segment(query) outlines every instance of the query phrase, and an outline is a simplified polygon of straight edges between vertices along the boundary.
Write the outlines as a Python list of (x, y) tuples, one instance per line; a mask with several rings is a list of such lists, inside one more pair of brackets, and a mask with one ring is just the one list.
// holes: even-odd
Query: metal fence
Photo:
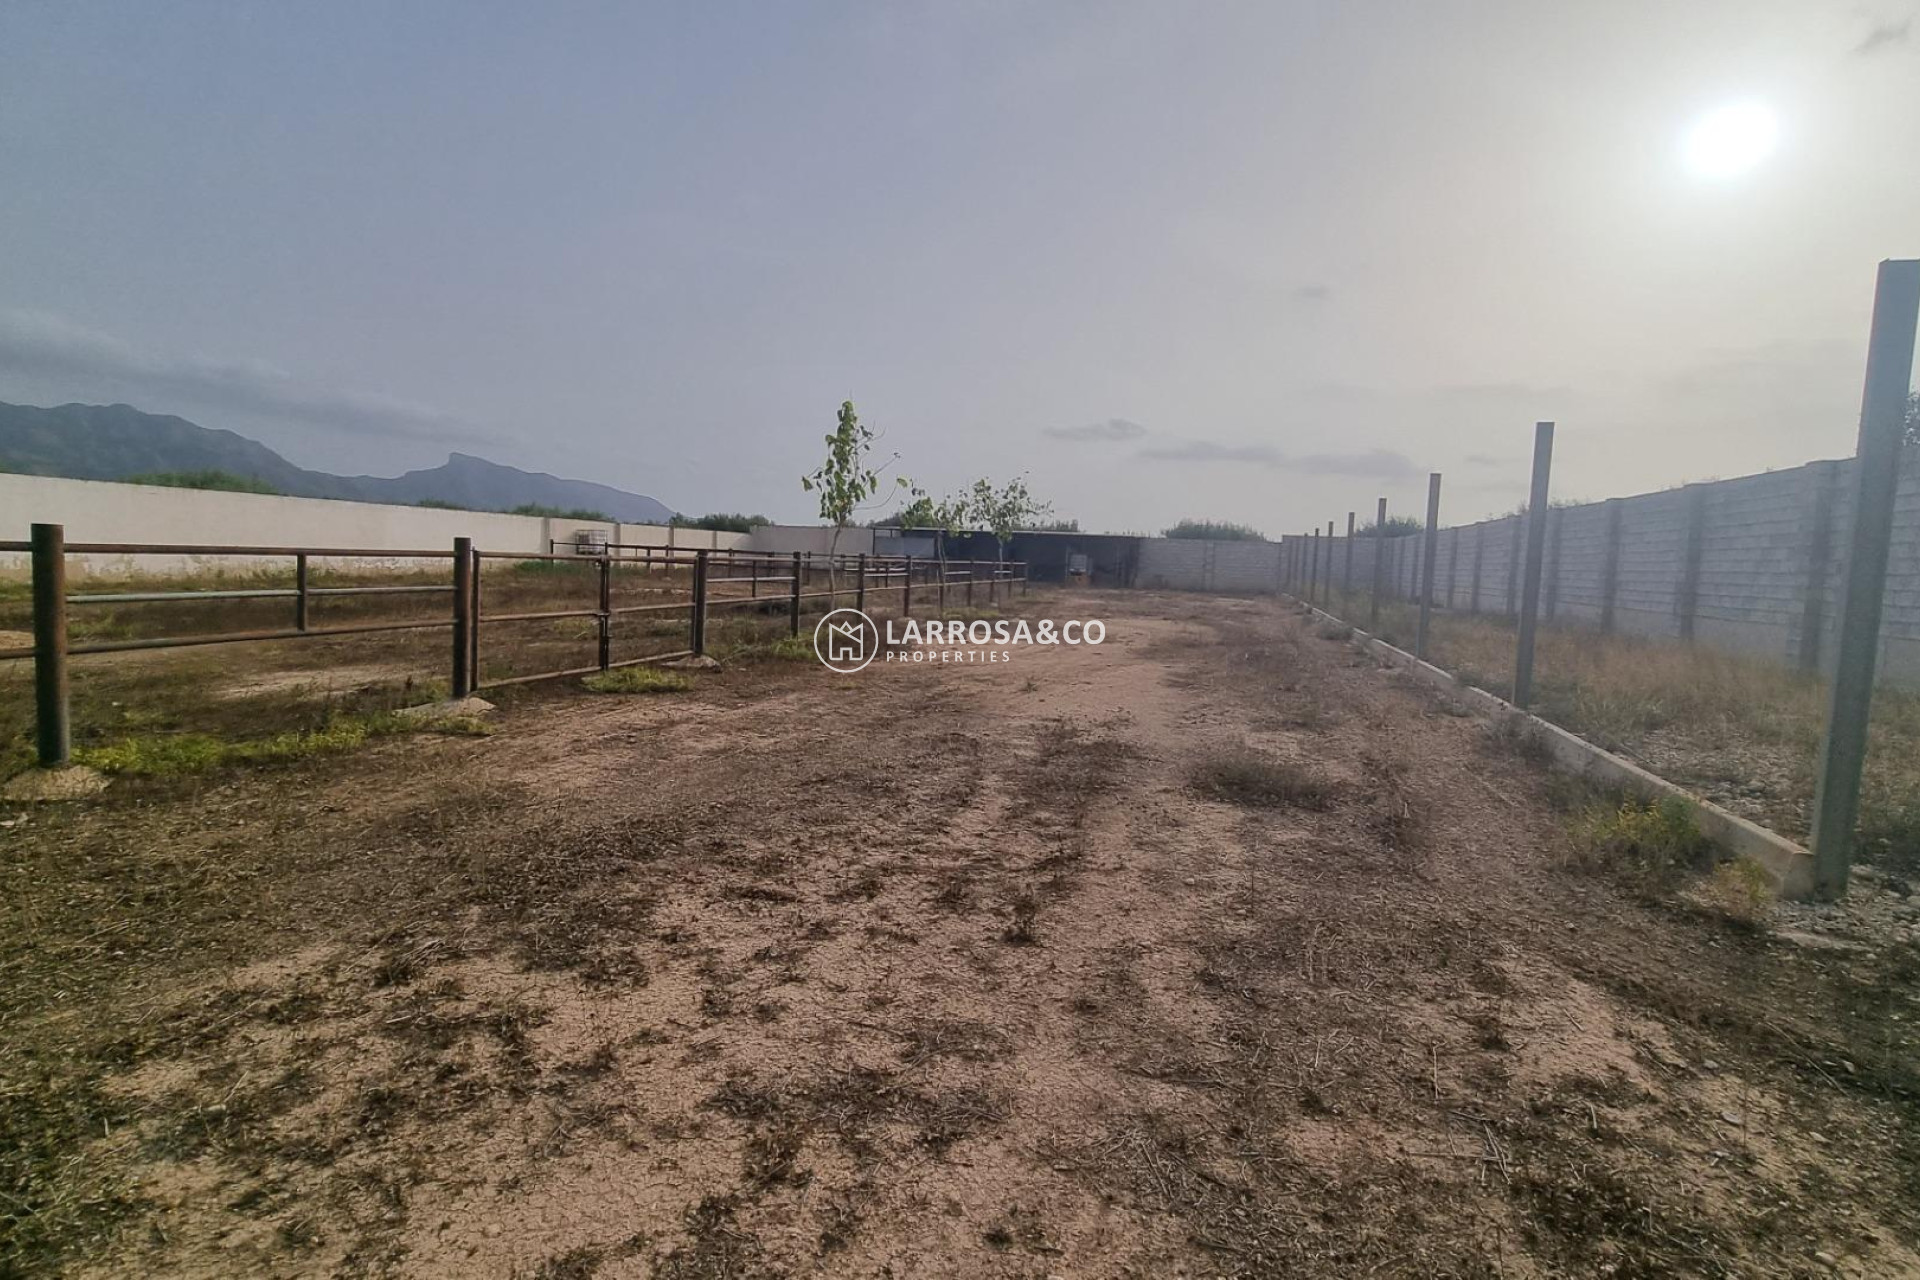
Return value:
[[(843, 606), (911, 615), (917, 602), (943, 615), (953, 604), (997, 603), (1028, 583), (1025, 562), (755, 552), (610, 543), (589, 555), (482, 550), (460, 537), (445, 551), (125, 543), (65, 543), (62, 525), (34, 524), (28, 542), (0, 541), (0, 552), (29, 552), (32, 560), (32, 646), (0, 650), (0, 661), (31, 659), (34, 665), (36, 755), (41, 767), (64, 767), (71, 759), (68, 669), (72, 657), (204, 645), (303, 640), (368, 633), (441, 630), (449, 633), (450, 691), (455, 698), (490, 689), (706, 655), (709, 617), (734, 610), (783, 619), (788, 635), (799, 636), (803, 613)], [(295, 565), (293, 587), (69, 593), (66, 570), (69, 554), (287, 558)], [(71, 642), (69, 608), (283, 599), (292, 606), (291, 626), (241, 631)], [(483, 639), (499, 627), (571, 619), (593, 621), (594, 659), (585, 665), (482, 680)], [(588, 571), (595, 587), (592, 607), (488, 612), (486, 564), (497, 562), (563, 564)], [(446, 563), (451, 572), (448, 583), (314, 587), (310, 563), (327, 557)], [(406, 595), (447, 596), (448, 612), (435, 618), (314, 625), (314, 605), (327, 599)], [(615, 661), (612, 647), (622, 618), (685, 619), (674, 647)], [(651, 598), (643, 603), (615, 604), (618, 577), (638, 574), (640, 584), (627, 590)]]

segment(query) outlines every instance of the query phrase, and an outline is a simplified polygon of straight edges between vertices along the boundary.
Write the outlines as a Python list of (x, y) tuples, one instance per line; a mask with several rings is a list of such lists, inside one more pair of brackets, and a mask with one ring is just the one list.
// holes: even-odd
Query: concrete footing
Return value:
[(17, 803), (53, 802), (78, 799), (97, 794), (106, 789), (110, 779), (98, 771), (82, 765), (54, 769), (33, 768), (15, 776), (0, 787), (0, 800)]
[(480, 697), (470, 695), (463, 698), (445, 700), (402, 708), (396, 714), (412, 719), (432, 721), (463, 717), (485, 715), (496, 709), (494, 704)]

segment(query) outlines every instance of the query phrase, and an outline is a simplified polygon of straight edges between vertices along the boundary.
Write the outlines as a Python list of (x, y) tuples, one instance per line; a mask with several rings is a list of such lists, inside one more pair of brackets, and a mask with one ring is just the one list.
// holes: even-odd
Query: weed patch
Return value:
[(1615, 873), (1650, 890), (1668, 888), (1689, 873), (1706, 869), (1714, 848), (1695, 823), (1686, 804), (1669, 796), (1653, 803), (1630, 797), (1611, 810), (1594, 807), (1575, 819), (1572, 832), (1576, 848), (1575, 863), (1583, 868)]
[(1321, 812), (1331, 807), (1334, 797), (1334, 788), (1299, 765), (1274, 759), (1247, 748), (1210, 755), (1196, 764), (1189, 775), (1192, 787), (1202, 796), (1245, 806), (1270, 808), (1289, 807)]
[(233, 740), (202, 733), (148, 733), (132, 735), (102, 746), (75, 748), (75, 762), (109, 773), (161, 777), (195, 774), (226, 767), (283, 763), (358, 749), (374, 738), (422, 732), (485, 737), (492, 728), (476, 717), (451, 717), (434, 720), (418, 720), (391, 713), (335, 716), (319, 729), (287, 731), (262, 739)]
[(614, 694), (655, 694), (687, 691), (694, 687), (693, 681), (683, 673), (663, 670), (651, 666), (638, 665), (589, 675), (582, 680), (582, 685), (591, 692)]

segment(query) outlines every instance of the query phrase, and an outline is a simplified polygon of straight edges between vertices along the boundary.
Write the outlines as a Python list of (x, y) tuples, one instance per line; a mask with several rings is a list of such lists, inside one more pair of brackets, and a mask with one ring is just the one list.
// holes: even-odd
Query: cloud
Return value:
[(1157, 461), (1248, 464), (1312, 475), (1362, 476), (1384, 478), (1405, 478), (1424, 474), (1410, 459), (1396, 451), (1380, 449), (1351, 453), (1290, 455), (1268, 445), (1254, 444), (1233, 445), (1203, 440), (1194, 440), (1143, 450), (1140, 456)]
[(1470, 453), (1461, 460), (1465, 465), (1486, 467), (1507, 465), (1520, 460), (1514, 457), (1502, 457), (1481, 453)]
[(1042, 428), (1042, 434), (1055, 439), (1083, 442), (1123, 442), (1139, 439), (1149, 434), (1148, 429), (1141, 424), (1118, 418), (1113, 418), (1105, 421), (1079, 426)]
[(14, 310), (0, 312), (0, 371), (74, 386), (76, 395), (127, 400), (149, 410), (168, 400), (183, 400), (218, 413), (296, 421), (348, 433), (427, 440), (491, 441), (495, 439), (448, 413), (428, 406), (374, 394), (313, 386), (265, 362), (221, 362), (143, 352), (117, 338), (46, 313)]
[(1323, 283), (1310, 283), (1296, 287), (1293, 291), (1293, 297), (1301, 301), (1321, 302), (1329, 300), (1333, 294), (1330, 287)]
[(1854, 55), (1865, 56), (1895, 45), (1907, 43), (1910, 37), (1912, 22), (1910, 18), (1897, 24), (1886, 22), (1876, 24), (1853, 50)]

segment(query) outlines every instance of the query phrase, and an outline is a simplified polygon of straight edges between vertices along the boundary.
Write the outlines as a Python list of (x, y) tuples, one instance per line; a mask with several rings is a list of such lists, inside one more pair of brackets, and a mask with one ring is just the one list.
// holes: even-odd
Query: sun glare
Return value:
[(1737, 176), (1754, 168), (1772, 152), (1778, 139), (1778, 123), (1772, 111), (1759, 103), (1746, 102), (1728, 105), (1714, 110), (1695, 123), (1686, 136), (1683, 149), (1685, 161), (1694, 173), (1707, 178), (1725, 178)]

